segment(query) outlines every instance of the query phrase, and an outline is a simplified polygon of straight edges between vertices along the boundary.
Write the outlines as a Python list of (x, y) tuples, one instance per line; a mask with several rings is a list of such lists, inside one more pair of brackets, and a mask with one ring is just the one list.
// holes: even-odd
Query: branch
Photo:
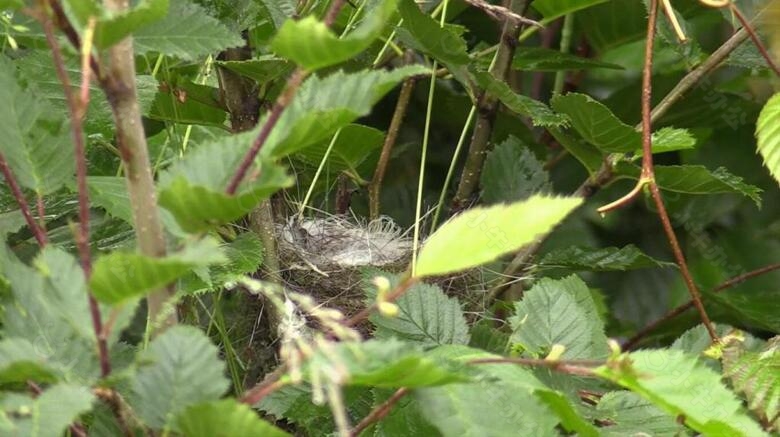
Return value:
[(382, 149), (380, 157), (372, 180), (369, 186), (369, 201), (370, 219), (375, 219), (379, 216), (380, 204), (380, 195), (382, 182), (389, 162), (391, 153), (397, 139), (399, 131), (408, 107), (416, 79), (413, 76), (404, 81), (398, 99)]
[(735, 4), (736, 3), (730, 2), (730, 9), (738, 19), (742, 25), (742, 28), (747, 31), (752, 41), (767, 63), (770, 68), (774, 71), (775, 75), (780, 76), (780, 69), (768, 52), (765, 46), (752, 27), (750, 23)]
[[(286, 86), (277, 99), (272, 108), (269, 115), (253, 143), (250, 149), (244, 157), (237, 170), (231, 179), (226, 189), (226, 193), (231, 195), (235, 194), (240, 184), (253, 164), (255, 159), (267, 140), (271, 132), (279, 120), (283, 112), (291, 102), (297, 91), (309, 73), (299, 66), (292, 74), (288, 80)], [(331, 27), (345, 3), (345, 0), (334, 0), (327, 12), (323, 21), (327, 27)]]
[[(107, 50), (109, 64), (100, 80), (100, 84), (104, 91), (111, 107), (115, 123), (118, 146), (125, 169), (128, 191), (133, 213), (134, 226), (139, 249), (144, 255), (152, 257), (163, 257), (166, 253), (166, 245), (161, 222), (159, 217), (155, 186), (151, 168), (147, 144), (136, 93), (135, 68), (132, 37), (128, 36)], [(167, 327), (179, 323), (175, 308), (171, 306), (173, 299), (173, 289), (162, 288), (153, 291), (148, 298), (148, 312), (152, 334), (155, 335)], [(121, 13), (127, 9), (129, 3), (125, 0), (106, 0), (105, 4), (110, 13)]]
[[(464, 208), (479, 182), (483, 164), (493, 131), (493, 125), (499, 104), (498, 98), (492, 95), (484, 93), (477, 104), (479, 117), (476, 122), (471, 141), (459, 184), (452, 202), (452, 211), (458, 211)], [(517, 38), (522, 28), (518, 23), (507, 21), (504, 25), (500, 38), (500, 44), (489, 72), (495, 78), (504, 82), (509, 71), (517, 43)], [(527, 7), (529, 2), (525, 0), (505, 0), (504, 4), (513, 12), (523, 12)]]
[(0, 169), (7, 183), (12, 195), (17, 203), (26, 222), (33, 234), (41, 249), (46, 246), (48, 242), (46, 233), (40, 225), (32, 216), (27, 201), (10, 168), (2, 153), (0, 153)]
[(286, 364), (282, 364), (264, 378), (264, 380), (253, 387), (242, 395), (239, 400), (241, 402), (251, 406), (255, 405), (268, 395), (286, 385), (280, 381), (287, 368)]
[[(89, 99), (90, 68), (89, 63), (92, 45), (92, 36), (94, 32), (95, 20), (91, 19), (85, 33), (82, 50), (82, 73), (80, 95), (77, 97), (71, 87), (61, 49), (54, 33), (54, 27), (51, 19), (45, 15), (41, 21), (46, 39), (52, 53), (56, 74), (63, 87), (71, 123), (71, 134), (74, 147), (74, 155), (76, 162), (76, 171), (79, 213), (79, 225), (75, 234), (75, 239), (79, 254), (82, 269), (88, 284), (91, 277), (92, 269), (89, 241), (89, 201), (87, 183), (87, 165), (85, 144), (83, 130), (83, 118), (85, 114)], [(110, 374), (111, 368), (106, 338), (103, 334), (100, 310), (97, 302), (92, 293), (88, 291), (88, 301), (95, 334), (97, 342), (101, 368), (101, 374), (104, 378)]]
[[(640, 330), (622, 345), (623, 350), (633, 349), (643, 339), (650, 333), (656, 330), (657, 328), (687, 311), (689, 309), (694, 307), (694, 301), (689, 301), (684, 304), (678, 306), (660, 318), (649, 324)], [(780, 263), (775, 263), (735, 277), (728, 280), (713, 289), (713, 293), (718, 293), (723, 291), (754, 277), (780, 269)]]
[(409, 393), (409, 388), (401, 387), (393, 395), (380, 405), (373, 410), (350, 431), (349, 435), (352, 437), (357, 437), (366, 429), (374, 423), (380, 421), (389, 414), (395, 404), (402, 398)]

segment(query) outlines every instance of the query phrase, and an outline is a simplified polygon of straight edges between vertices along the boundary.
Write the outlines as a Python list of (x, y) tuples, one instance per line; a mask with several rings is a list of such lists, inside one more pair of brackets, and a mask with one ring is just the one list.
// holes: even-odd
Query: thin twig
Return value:
[(380, 157), (372, 180), (369, 186), (369, 203), (370, 219), (374, 219), (379, 216), (381, 187), (391, 155), (392, 150), (397, 140), (398, 135), (410, 101), (416, 78), (410, 77), (404, 81), (395, 108), (382, 149)]
[(48, 242), (46, 233), (36, 220), (32, 216), (26, 199), (12, 172), (4, 156), (0, 152), (0, 169), (17, 204), (28, 226), (32, 232), (38, 244), (41, 248), (45, 247)]
[[(291, 75), (287, 82), (286, 86), (277, 99), (269, 113), (268, 117), (260, 130), (250, 149), (244, 157), (238, 168), (229, 183), (226, 189), (226, 193), (231, 195), (235, 194), (240, 184), (253, 164), (255, 159), (267, 140), (271, 132), (278, 122), (282, 114), (289, 105), (296, 93), (307, 76), (308, 72), (299, 66)], [(333, 0), (333, 1), (324, 18), (324, 23), (327, 27), (331, 27), (345, 3), (345, 0)]]
[(580, 376), (594, 376), (594, 368), (606, 363), (599, 361), (581, 360), (569, 361), (537, 359), (525, 358), (499, 357), (497, 358), (485, 358), (470, 360), (467, 364), (513, 364), (534, 367), (542, 367), (563, 373)]
[(498, 21), (504, 21), (509, 22), (515, 25), (522, 24), (537, 27), (543, 29), (544, 25), (534, 20), (525, 17), (508, 8), (491, 4), (481, 0), (464, 0), (464, 2), (473, 6), (481, 10), (494, 19)]
[(263, 381), (259, 383), (244, 393), (240, 398), (240, 402), (247, 404), (251, 406), (255, 405), (265, 397), (284, 386), (284, 384), (280, 380), (288, 368), (285, 364), (282, 364), (271, 373), (266, 376)]
[(349, 432), (350, 437), (356, 437), (374, 423), (378, 422), (388, 415), (396, 403), (402, 398), (409, 393), (409, 388), (401, 387), (393, 395), (384, 402), (375, 408)]
[(768, 52), (765, 46), (752, 27), (750, 23), (738, 8), (734, 2), (730, 2), (730, 8), (731, 10), (740, 22), (745, 30), (747, 31), (752, 41), (767, 63), (769, 67), (773, 70), (776, 75), (780, 77), (780, 69)]
[[(647, 325), (636, 333), (621, 346), (625, 350), (633, 349), (643, 339), (650, 333), (656, 330), (657, 328), (687, 311), (689, 309), (694, 307), (694, 301), (689, 301), (684, 304), (678, 306), (670, 311), (660, 318)], [(780, 263), (775, 263), (732, 278), (722, 283), (713, 289), (712, 293), (718, 293), (754, 277), (780, 269)]]

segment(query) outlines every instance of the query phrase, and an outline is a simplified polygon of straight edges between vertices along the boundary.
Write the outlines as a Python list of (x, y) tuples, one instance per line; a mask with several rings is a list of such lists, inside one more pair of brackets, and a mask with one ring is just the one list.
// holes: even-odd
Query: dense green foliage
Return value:
[[(658, 18), (651, 66), (644, 56), (649, 9), (660, 1), (611, 0), (455, 1), (371, 0), (139, 0), (124, 6), (117, 0), (0, 0), (4, 42), (0, 61), (0, 270), (0, 436), (159, 435), (595, 436), (648, 435), (762, 436), (780, 433), (780, 99), (772, 57), (780, 63), (780, 1), (740, 0), (719, 10), (697, 1), (678, 1)], [(642, 135), (642, 69), (651, 74), (652, 131)], [(763, 54), (740, 29), (740, 13), (751, 20), (770, 51)], [(637, 200), (595, 212), (633, 189)], [(680, 42), (669, 17), (676, 17), (688, 40)]]

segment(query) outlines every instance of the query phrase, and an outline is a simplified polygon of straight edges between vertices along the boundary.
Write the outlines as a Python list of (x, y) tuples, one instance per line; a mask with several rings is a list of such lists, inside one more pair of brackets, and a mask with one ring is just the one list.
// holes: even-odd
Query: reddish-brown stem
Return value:
[[(87, 282), (91, 276), (91, 255), (89, 245), (89, 199), (86, 179), (87, 175), (86, 155), (82, 121), (88, 101), (89, 93), (90, 70), (87, 55), (82, 65), (87, 66), (82, 72), (81, 97), (77, 96), (73, 90), (66, 69), (60, 46), (54, 34), (54, 27), (50, 17), (43, 17), (42, 25), (46, 39), (52, 53), (56, 74), (63, 87), (71, 121), (71, 135), (75, 150), (76, 170), (79, 212), (79, 225), (75, 237), (81, 263)], [(107, 376), (111, 370), (106, 339), (102, 334), (102, 324), (100, 310), (97, 302), (92, 294), (88, 292), (88, 298), (93, 325), (98, 345), (102, 376)]]
[(7, 183), (12, 195), (17, 203), (24, 218), (27, 224), (37, 241), (40, 247), (44, 247), (48, 242), (46, 233), (36, 220), (32, 216), (27, 201), (3, 155), (0, 152), (0, 169)]
[[(396, 288), (389, 292), (385, 298), (385, 301), (389, 302), (393, 302), (399, 298), (417, 282), (417, 279), (412, 277), (408, 277), (399, 284)], [(346, 321), (345, 325), (349, 327), (354, 326), (369, 317), (371, 313), (377, 309), (377, 303), (375, 302), (365, 308)]]
[(384, 402), (375, 408), (349, 432), (350, 437), (356, 437), (374, 423), (378, 422), (388, 415), (396, 403), (402, 398), (409, 393), (409, 389), (402, 387), (397, 390), (393, 395)]
[(524, 358), (518, 358), (498, 357), (496, 358), (486, 358), (470, 360), (467, 364), (513, 364), (534, 367), (544, 367), (559, 372), (573, 375), (584, 376), (593, 376), (593, 368), (603, 365), (605, 362), (597, 361), (583, 361), (585, 360), (569, 361), (551, 360)]
[[(694, 307), (694, 301), (689, 301), (684, 304), (678, 306), (670, 311), (660, 318), (649, 324), (636, 333), (621, 346), (625, 350), (629, 350), (635, 348), (637, 344), (649, 334), (662, 325), (682, 314), (689, 309)], [(780, 269), (780, 263), (775, 263), (732, 278), (722, 283), (713, 289), (714, 294), (720, 292), (754, 277)]]
[[(278, 122), (282, 114), (292, 100), (301, 85), (308, 74), (308, 72), (302, 68), (298, 67), (292, 74), (288, 80), (285, 88), (279, 96), (273, 106), (265, 122), (261, 128), (250, 149), (244, 157), (238, 168), (229, 183), (226, 189), (226, 193), (231, 195), (235, 194), (240, 184), (253, 164), (255, 159), (267, 140), (271, 132)], [(345, 0), (334, 0), (323, 19), (326, 26), (331, 27), (345, 3)]]
[(265, 397), (287, 384), (280, 381), (280, 380), (287, 368), (286, 364), (282, 364), (276, 369), (265, 377), (264, 380), (254, 386), (243, 394), (240, 398), (240, 402), (244, 403), (251, 406), (255, 405)]
[(379, 216), (380, 198), (381, 187), (391, 155), (392, 150), (397, 140), (398, 134), (409, 104), (416, 79), (412, 77), (405, 80), (402, 86), (384, 143), (374, 175), (369, 187), (369, 204), (370, 218), (375, 219)]
[(768, 52), (765, 46), (749, 22), (739, 9), (734, 2), (730, 2), (730, 8), (750, 37), (752, 41), (767, 63), (777, 76), (780, 76), (780, 68), (774, 61), (772, 57)]

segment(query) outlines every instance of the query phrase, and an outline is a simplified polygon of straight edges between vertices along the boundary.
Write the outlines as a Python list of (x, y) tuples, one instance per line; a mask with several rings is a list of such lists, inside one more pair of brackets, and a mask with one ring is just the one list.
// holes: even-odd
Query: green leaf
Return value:
[(487, 320), (477, 322), (471, 329), (469, 344), (470, 347), (477, 348), (487, 352), (503, 355), (507, 353), (510, 335), (493, 327), (491, 322)]
[(11, 301), (2, 299), (3, 315), (3, 336), (17, 341), (26, 340), (36, 347), (37, 362), (56, 373), (57, 378), (66, 381), (91, 381), (99, 376), (96, 339), (87, 302), (87, 293), (83, 271), (72, 256), (61, 250), (48, 245), (34, 260), (32, 268), (23, 264), (10, 254), (4, 245), (0, 245), (0, 271), (11, 286)]
[(97, 18), (93, 41), (96, 48), (101, 49), (108, 48), (141, 27), (160, 19), (165, 16), (169, 8), (169, 0), (140, 0), (124, 11), (118, 12), (110, 12), (94, 0), (66, 0), (63, 4), (65, 12), (77, 29), (83, 32), (91, 18)]
[(352, 58), (370, 46), (381, 33), (387, 21), (395, 10), (396, 0), (371, 0), (365, 14), (365, 17), (356, 28), (345, 36), (341, 38), (331, 31), (326, 24), (311, 15), (299, 20), (287, 20), (277, 33), (271, 44), (271, 49), (277, 54), (293, 61), (307, 70), (314, 70), (340, 63)]
[[(261, 155), (276, 159), (299, 151), (309, 146), (328, 139), (338, 129), (371, 112), (373, 105), (400, 82), (407, 77), (428, 72), (421, 66), (408, 66), (389, 71), (362, 71), (357, 73), (347, 74), (340, 71), (323, 78), (314, 76), (305, 81), (272, 131), (261, 151)], [(266, 115), (251, 135), (255, 136), (267, 119)]]
[(288, 436), (289, 434), (277, 428), (271, 424), (261, 419), (248, 405), (240, 403), (233, 399), (226, 399), (222, 400), (193, 405), (185, 409), (176, 419), (176, 424), (181, 432), (188, 437), (237, 436), (258, 436), (277, 437)]
[(626, 361), (605, 365), (595, 370), (597, 374), (626, 388), (648, 400), (672, 416), (677, 417), (687, 426), (705, 435), (754, 436), (765, 436), (759, 425), (746, 414), (738, 398), (722, 384), (720, 375), (704, 365), (696, 358), (680, 351), (664, 350), (645, 350), (628, 354)]
[(176, 88), (169, 87), (164, 91), (160, 90), (155, 95), (149, 111), (145, 115), (155, 120), (214, 127), (225, 129), (225, 123), (227, 116), (226, 110), (217, 102), (216, 97), (219, 93), (218, 89), (200, 85), (185, 81), (177, 84)]
[(0, 64), (0, 101), (4, 102), (0, 115), (0, 150), (19, 184), (34, 191), (40, 195), (49, 194), (62, 186), (68, 179), (72, 178), (75, 171), (72, 146), (69, 140), (67, 124), (62, 114), (52, 111), (34, 90), (20, 86), (10, 60), (2, 60)]
[(217, 61), (217, 64), (243, 76), (253, 79), (259, 84), (264, 84), (279, 78), (289, 72), (293, 67), (289, 61), (278, 58), (272, 55), (261, 55), (250, 60), (240, 61)]
[(228, 244), (222, 246), (222, 250), (229, 261), (225, 264), (212, 267), (211, 274), (220, 282), (225, 282), (235, 280), (242, 276), (256, 272), (261, 264), (263, 260), (264, 249), (260, 238), (255, 232), (246, 232), (237, 236), (236, 239)]
[(222, 138), (193, 150), (182, 159), (176, 162), (160, 175), (159, 190), (159, 204), (171, 212), (184, 230), (191, 232), (199, 232), (220, 224), (228, 223), (248, 213), (259, 203), (281, 188), (290, 186), (293, 181), (282, 167), (269, 161), (259, 161), (254, 164), (236, 194), (232, 196), (225, 193), (228, 184), (250, 147), (254, 136), (251, 132)]
[(595, 69), (600, 68), (622, 70), (622, 66), (589, 58), (585, 58), (551, 49), (539, 47), (519, 47), (516, 51), (512, 61), (512, 69), (528, 71), (561, 71)]
[(626, 153), (641, 149), (641, 135), (632, 127), (619, 120), (606, 106), (584, 94), (574, 93), (563, 95), (556, 95), (551, 100), (552, 109), (568, 116), (574, 129), (588, 142), (592, 144), (602, 151), (610, 153)]
[(515, 93), (506, 83), (495, 78), (490, 73), (477, 71), (473, 74), (480, 87), (484, 88), (486, 92), (495, 96), (512, 111), (530, 118), (532, 122), (535, 126), (551, 127), (552, 126), (565, 126), (567, 123), (567, 119), (559, 114), (554, 113), (548, 106), (543, 103), (526, 96)]
[[(387, 415), (375, 424), (373, 428), (369, 428), (368, 432), (377, 437), (418, 436), (428, 436), (435, 437), (440, 435), (435, 427), (426, 421), (422, 416), (419, 402), (411, 396), (404, 396), (397, 402)], [(377, 407), (389, 399), (395, 391), (391, 390), (374, 389), (374, 407)]]
[(166, 286), (196, 267), (205, 266), (224, 262), (226, 259), (220, 250), (217, 242), (211, 238), (205, 238), (188, 244), (180, 251), (160, 258), (150, 257), (136, 253), (130, 253), (117, 251), (100, 257), (95, 262), (90, 282), (90, 288), (96, 299), (105, 303), (116, 305), (136, 297), (142, 296), (154, 289)]
[[(330, 172), (348, 171), (357, 175), (357, 167), (361, 164), (377, 149), (383, 144), (385, 135), (382, 131), (371, 127), (357, 124), (350, 124), (342, 128), (328, 158), (326, 169)], [(318, 166), (325, 155), (331, 141), (329, 140), (312, 146), (306, 147), (294, 156), (312, 166)]]
[(2, 420), (5, 416), (11, 419), (11, 428), (7, 436), (61, 437), (66, 431), (69, 425), (75, 421), (80, 415), (88, 412), (92, 408), (95, 398), (88, 387), (70, 384), (58, 384), (48, 388), (35, 399), (28, 397), (19, 396), (4, 398), (0, 398), (0, 431), (2, 431)]
[(604, 160), (604, 154), (594, 146), (575, 136), (566, 134), (560, 129), (556, 127), (547, 127), (548, 131), (558, 143), (562, 146), (583, 165), (588, 172), (590, 176), (594, 176), (598, 172), (602, 165)]
[(553, 345), (562, 345), (566, 348), (561, 358), (568, 359), (603, 359), (608, 355), (607, 339), (604, 333), (604, 326), (587, 285), (578, 276), (573, 275), (560, 280), (545, 278), (538, 281), (524, 296), (521, 302), (515, 303), (515, 315), (509, 319), (513, 331), (509, 341), (535, 356), (544, 357), (551, 349)]
[(309, 367), (316, 370), (329, 368), (335, 364), (343, 369), (346, 384), (353, 385), (392, 388), (433, 386), (468, 380), (469, 374), (462, 368), (447, 361), (432, 357), (422, 352), (421, 347), (394, 339), (373, 339), (363, 342), (343, 342), (336, 344), (326, 352), (317, 352), (308, 362)]
[[(664, 127), (652, 133), (652, 150), (653, 154), (690, 149), (695, 148), (697, 140), (687, 129), (677, 129), (669, 127)], [(641, 155), (641, 150), (635, 151)]]
[[(392, 317), (387, 317), (377, 313), (371, 315), (369, 319), (376, 328), (373, 336), (379, 339), (396, 337), (403, 340), (421, 344), (426, 346), (448, 344), (467, 344), (469, 340), (468, 327), (460, 305), (457, 299), (449, 297), (437, 286), (419, 283), (414, 285), (394, 302), (399, 308), (399, 315)], [(400, 279), (398, 275), (392, 275), (374, 269), (364, 272), (364, 288), (372, 302), (376, 297), (375, 287), (371, 283), (371, 279), (377, 276), (384, 276), (391, 282), (391, 288), (397, 286)]]
[(530, 149), (514, 136), (510, 136), (503, 142), (495, 146), (493, 150), (488, 152), (481, 175), (482, 199), (486, 204), (520, 201), (525, 199), (536, 193), (550, 191), (551, 187), (548, 174)]
[(547, 391), (541, 390), (536, 391), (536, 397), (554, 413), (560, 420), (563, 428), (579, 436), (586, 437), (597, 437), (601, 435), (598, 429), (586, 419), (582, 417), (575, 407), (575, 405), (564, 394), (551, 390)]
[(133, 396), (128, 399), (136, 412), (146, 425), (159, 430), (171, 422), (190, 405), (217, 400), (226, 390), (229, 385), (225, 375), (225, 367), (218, 357), (218, 350), (200, 330), (194, 327), (178, 325), (170, 328), (151, 342), (148, 349), (143, 353), (141, 363), (132, 381)]
[(87, 182), (90, 199), (92, 203), (103, 208), (110, 214), (131, 224), (133, 223), (132, 210), (125, 178), (121, 177), (103, 176), (87, 176)]
[(143, 54), (154, 52), (170, 56), (174, 56), (184, 60), (191, 60), (232, 47), (239, 47), (245, 44), (239, 33), (231, 30), (215, 18), (211, 17), (203, 7), (187, 0), (170, 0), (171, 4), (164, 18), (142, 27), (134, 33), (133, 40), (136, 53)]
[(49, 369), (45, 361), (45, 356), (38, 351), (33, 343), (26, 339), (18, 338), (8, 338), (0, 340), (0, 385), (11, 382), (25, 382), (29, 380), (40, 382), (51, 382), (56, 380), (56, 373)]
[(606, 2), (608, 0), (536, 0), (532, 2), (532, 7), (542, 14), (546, 21), (550, 21), (558, 17), (578, 11), (600, 3)]
[[(473, 208), (457, 216), (440, 227), (425, 243), (419, 254), (414, 271), (415, 277), (434, 276), (469, 269), (493, 260), (503, 255), (514, 251), (531, 242), (540, 235), (548, 232), (583, 201), (578, 198), (554, 197), (535, 195), (525, 201), (482, 208)], [(524, 226), (517, 226), (518, 221), (522, 222)]]
[(541, 267), (559, 267), (579, 270), (600, 271), (622, 271), (646, 268), (673, 267), (674, 263), (657, 260), (647, 255), (633, 245), (628, 245), (622, 248), (610, 247), (599, 249), (573, 246), (553, 251), (544, 256), (540, 262)]
[[(412, 395), (419, 405), (423, 417), (437, 428), (445, 436), (469, 436), (480, 437), (517, 435), (528, 436), (539, 436), (558, 435), (553, 431), (559, 420), (534, 394), (536, 390), (549, 390), (536, 377), (531, 370), (518, 366), (503, 364), (481, 364), (473, 367), (479, 372), (478, 378), (472, 382), (447, 384), (443, 386), (415, 390)], [(496, 358), (497, 356), (461, 346), (444, 346), (433, 350), (441, 355), (464, 361), (480, 358)]]
[(617, 437), (629, 435), (646, 434), (656, 436), (673, 436), (686, 435), (685, 428), (676, 422), (674, 418), (658, 408), (649, 401), (632, 392), (626, 391), (612, 391), (602, 396), (597, 406), (600, 421), (610, 423), (600, 428), (601, 435), (612, 437)]
[(760, 114), (756, 126), (756, 134), (758, 146), (758, 151), (763, 157), (765, 166), (769, 169), (770, 174), (780, 183), (780, 92), (768, 100)]
[(760, 417), (763, 423), (771, 423), (776, 431), (780, 421), (780, 337), (775, 337), (769, 341), (762, 351), (752, 352), (746, 350), (746, 345), (736, 339), (725, 345), (722, 362), (724, 375), (730, 380), (731, 384), (737, 392), (743, 394), (748, 403), (748, 408)]
[[(760, 193), (764, 190), (755, 186), (744, 183), (742, 178), (732, 174), (722, 167), (712, 171), (703, 166), (695, 165), (684, 165), (680, 166), (655, 166), (655, 179), (660, 188), (667, 191), (691, 194), (710, 194), (731, 193), (740, 194), (751, 199), (760, 207), (761, 203)], [(615, 174), (628, 176), (637, 180), (641, 171), (637, 166), (623, 162), (615, 166)]]
[(6, 212), (0, 213), (0, 240), (4, 241), (7, 234), (15, 233), (21, 228), (26, 225), (26, 222), (23, 215), (19, 209)]

